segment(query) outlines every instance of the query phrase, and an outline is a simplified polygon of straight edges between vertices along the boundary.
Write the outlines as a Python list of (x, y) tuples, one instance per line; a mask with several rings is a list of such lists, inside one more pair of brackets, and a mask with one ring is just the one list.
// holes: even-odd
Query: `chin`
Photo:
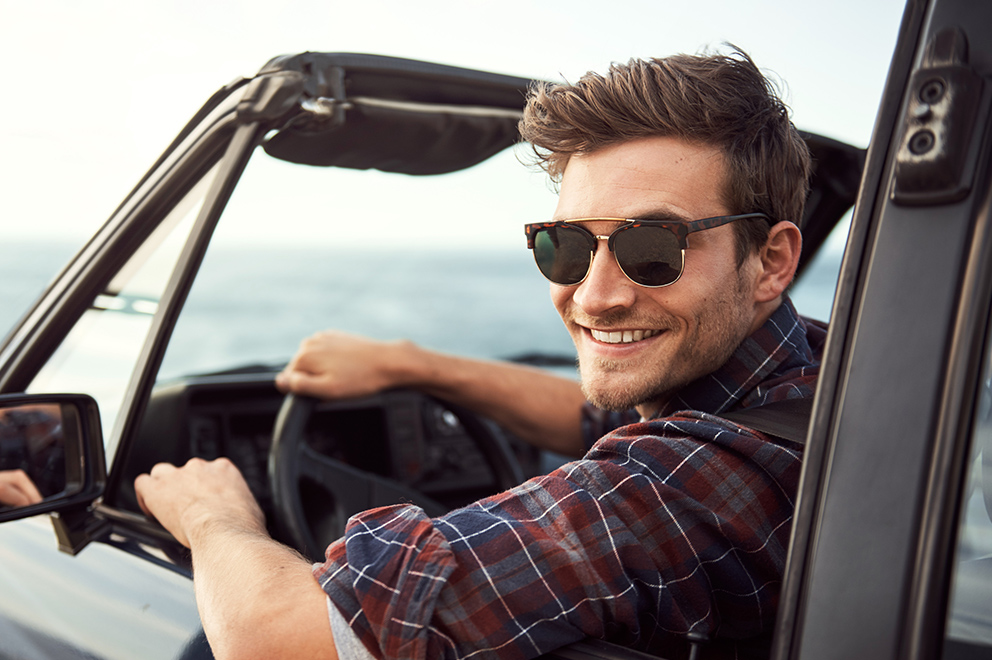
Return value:
[(583, 376), (582, 383), (582, 391), (587, 400), (598, 408), (609, 411), (618, 412), (629, 410), (654, 398), (655, 388), (636, 387), (631, 383), (618, 383), (615, 379), (599, 377), (587, 379)]

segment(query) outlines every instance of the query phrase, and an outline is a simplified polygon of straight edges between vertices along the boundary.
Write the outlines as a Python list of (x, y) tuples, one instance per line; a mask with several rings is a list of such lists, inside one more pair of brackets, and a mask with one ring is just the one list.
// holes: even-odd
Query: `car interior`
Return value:
[[(264, 71), (308, 71), (339, 86), (334, 98), (346, 100), (298, 116), (268, 135), (249, 163), (219, 223), (172, 336), (133, 440), (121, 448), (104, 503), (120, 515), (139, 515), (132, 479), (162, 460), (180, 465), (190, 458), (227, 456), (239, 466), (263, 507), (275, 536), (313, 555), (341, 533), (350, 513), (399, 500), (416, 502), (436, 514), (509, 487), (563, 462), (563, 457), (543, 455), (489, 421), (411, 390), (390, 391), (358, 400), (319, 402), (281, 395), (272, 380), (305, 332), (332, 326), (383, 338), (409, 337), (442, 350), (537, 365), (574, 375), (574, 352), (546, 297), (546, 286), (531, 262), (524, 264), (534, 302), (525, 301), (500, 265), (466, 276), (476, 291), (444, 288), (466, 285), (448, 269), (427, 284), (422, 278), (450, 257), (423, 242), (425, 221), (410, 218), (412, 205), (431, 209), (431, 232), (454, 237), (453, 243), (475, 263), (486, 262), (485, 251), (470, 251), (501, 239), (480, 234), (480, 226), (517, 238), (521, 260), (529, 260), (519, 226), (554, 203), (542, 173), (520, 176), (525, 155), (514, 145), (522, 95), (529, 81), (371, 56), (310, 54), (273, 60)], [(266, 286), (265, 267), (279, 258), (279, 249), (237, 252), (259, 214), (278, 217), (289, 246), (321, 232), (343, 238), (346, 245), (320, 244), (316, 264), (334, 260), (345, 264), (324, 288), (294, 299), (301, 282), (284, 282), (287, 304), (270, 310), (274, 318), (298, 318), (301, 302), (315, 318), (280, 329), (279, 345), (248, 345), (265, 330), (252, 323), (238, 328), (238, 308), (263, 304), (249, 294)], [(809, 266), (854, 203), (865, 152), (819, 135), (803, 134), (814, 156), (815, 172), (804, 221), (803, 270)], [(166, 272), (186, 235), (201, 192), (194, 186), (143, 250), (108, 287), (102, 308), (126, 305), (131, 312), (156, 298), (140, 285), (157, 260)], [(548, 329), (519, 334), (507, 326), (505, 309), (532, 304)], [(478, 314), (465, 314), (464, 302), (446, 310), (447, 301), (511, 295), (494, 313), (476, 301)], [(390, 319), (376, 318), (381, 308), (402, 307), (426, 289), (436, 296)], [(494, 180), (509, 190), (514, 179), (527, 185), (520, 195), (491, 198)], [(376, 227), (375, 240), (347, 228), (357, 218)], [(258, 280), (228, 266), (250, 262)], [(377, 311), (354, 311), (361, 301), (375, 303)], [(323, 206), (316, 225), (311, 221), (318, 198)], [(101, 402), (108, 431), (114, 422)], [(435, 320), (419, 329), (419, 317)], [(231, 345), (217, 345), (232, 332)], [(413, 277), (417, 290), (403, 288)], [(417, 85), (418, 76), (432, 85)]]

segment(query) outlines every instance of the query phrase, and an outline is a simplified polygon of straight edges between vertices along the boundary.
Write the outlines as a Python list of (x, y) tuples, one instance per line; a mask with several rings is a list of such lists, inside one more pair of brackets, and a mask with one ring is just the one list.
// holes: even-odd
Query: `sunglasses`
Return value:
[[(628, 279), (641, 286), (656, 288), (671, 285), (679, 279), (684, 267), (684, 254), (687, 236), (692, 233), (721, 226), (739, 220), (759, 219), (770, 220), (763, 212), (713, 217), (688, 222), (615, 218), (583, 218), (552, 222), (526, 224), (527, 248), (533, 250), (536, 262), (542, 274), (553, 283), (565, 286), (579, 285), (588, 275), (599, 240), (607, 240), (608, 249), (613, 253), (620, 269)], [(618, 222), (625, 223), (607, 235), (597, 235), (575, 223), (592, 221)]]

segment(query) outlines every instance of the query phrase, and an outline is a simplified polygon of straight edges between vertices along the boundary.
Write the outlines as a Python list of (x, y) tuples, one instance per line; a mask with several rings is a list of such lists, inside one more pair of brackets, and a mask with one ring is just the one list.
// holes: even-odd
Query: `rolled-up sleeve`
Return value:
[(624, 427), (600, 440), (587, 457), (506, 492), (432, 520), (417, 507), (404, 505), (372, 510), (351, 518), (345, 538), (327, 548), (326, 562), (315, 566), (315, 577), (372, 655), (390, 658), (531, 658), (588, 635), (667, 655), (684, 651), (686, 633), (693, 631), (732, 640), (749, 640), (772, 629), (799, 473), (799, 452), (700, 412)]

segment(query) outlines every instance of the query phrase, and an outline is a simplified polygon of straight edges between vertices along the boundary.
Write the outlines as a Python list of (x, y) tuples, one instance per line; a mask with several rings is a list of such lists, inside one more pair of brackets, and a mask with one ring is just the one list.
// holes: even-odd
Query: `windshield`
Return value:
[[(543, 172), (534, 171), (520, 162), (527, 154), (511, 148), (475, 168), (447, 175), (423, 177), (289, 164), (257, 150), (224, 213), (166, 353), (158, 380), (256, 366), (278, 367), (288, 361), (303, 338), (325, 329), (336, 329), (380, 339), (410, 339), (426, 347), (456, 354), (487, 358), (538, 357), (569, 372), (574, 359), (573, 345), (550, 301), (547, 282), (541, 277), (525, 244), (522, 224), (550, 218), (557, 199)], [(818, 260), (793, 294), (801, 311), (820, 318), (828, 317), (846, 226), (830, 243), (830, 254)]]
[(160, 381), (187, 374), (215, 372), (254, 364), (277, 365), (286, 362), (306, 336), (330, 328), (382, 339), (407, 338), (430, 348), (465, 355), (500, 358), (537, 354), (559, 357), (567, 365), (575, 359), (571, 341), (549, 300), (547, 283), (540, 275), (524, 242), (523, 223), (552, 215), (556, 198), (542, 173), (529, 171), (511, 148), (477, 167), (447, 175), (422, 177), (289, 164), (257, 150), (225, 211), (177, 325), (159, 375)]

